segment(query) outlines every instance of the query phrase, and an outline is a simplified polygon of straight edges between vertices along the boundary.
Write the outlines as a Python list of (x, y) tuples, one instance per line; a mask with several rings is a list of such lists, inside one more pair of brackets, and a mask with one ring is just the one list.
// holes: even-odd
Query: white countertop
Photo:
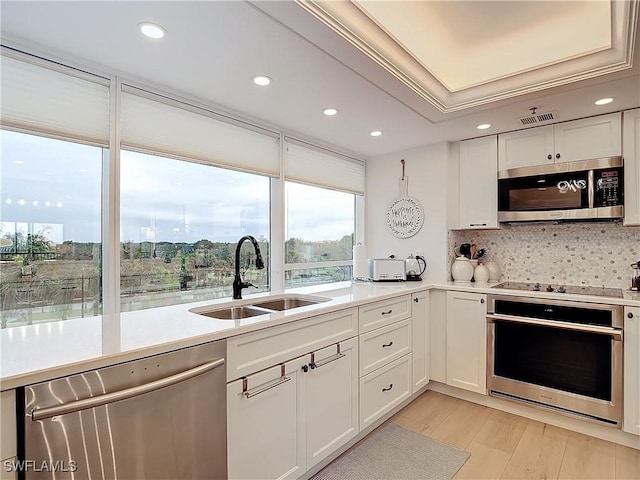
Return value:
[(482, 284), (450, 282), (445, 284), (428, 284), (424, 282), (384, 283), (359, 282), (344, 282), (339, 290), (322, 291), (321, 287), (298, 289), (294, 293), (326, 297), (329, 301), (300, 308), (237, 320), (218, 320), (190, 312), (189, 309), (209, 305), (214, 306), (250, 304), (271, 294), (249, 295), (243, 300), (220, 299), (123, 313), (116, 315), (102, 315), (0, 330), (0, 390), (10, 389), (88, 370), (225, 338), (370, 302), (427, 289), (440, 289), (522, 296), (635, 306), (640, 306), (640, 295), (625, 291), (625, 298), (620, 299), (540, 292), (528, 292), (491, 288), (495, 284)]

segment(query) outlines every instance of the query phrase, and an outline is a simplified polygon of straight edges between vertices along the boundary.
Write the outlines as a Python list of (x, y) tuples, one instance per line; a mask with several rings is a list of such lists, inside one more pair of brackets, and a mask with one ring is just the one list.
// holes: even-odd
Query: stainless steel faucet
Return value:
[(233, 299), (242, 299), (242, 289), (252, 286), (257, 287), (251, 283), (242, 281), (240, 274), (240, 253), (241, 247), (244, 241), (248, 240), (252, 243), (257, 257), (255, 263), (257, 269), (264, 269), (264, 263), (257, 240), (252, 235), (246, 235), (239, 239), (236, 247), (235, 258), (235, 274), (233, 284)]

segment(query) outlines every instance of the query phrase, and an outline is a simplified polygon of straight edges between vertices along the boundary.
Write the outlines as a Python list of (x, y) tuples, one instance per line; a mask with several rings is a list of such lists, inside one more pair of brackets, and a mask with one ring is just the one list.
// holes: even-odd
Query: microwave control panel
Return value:
[(595, 180), (596, 184), (595, 201), (596, 207), (605, 207), (623, 205), (623, 200), (622, 196), (623, 188), (622, 173), (621, 169), (615, 169), (599, 170), (595, 172), (596, 176)]

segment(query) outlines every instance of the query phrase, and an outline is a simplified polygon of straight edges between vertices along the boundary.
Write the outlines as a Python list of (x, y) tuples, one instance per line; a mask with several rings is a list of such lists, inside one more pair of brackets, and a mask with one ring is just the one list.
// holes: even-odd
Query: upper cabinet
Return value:
[(624, 225), (633, 226), (640, 225), (640, 108), (624, 112), (623, 150), (624, 164)]
[(479, 229), (498, 228), (497, 173), (498, 144), (496, 135), (489, 136), (460, 142), (459, 163), (459, 229)]
[(503, 134), (499, 135), (499, 152), (498, 169), (501, 171), (515, 168), (599, 158), (603, 157), (618, 156), (622, 154), (622, 113), (609, 114)]

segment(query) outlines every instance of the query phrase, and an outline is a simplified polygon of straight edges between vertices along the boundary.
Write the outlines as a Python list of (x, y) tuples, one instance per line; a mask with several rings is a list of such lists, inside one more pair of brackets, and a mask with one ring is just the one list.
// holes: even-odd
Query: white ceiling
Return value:
[[(443, 141), (451, 141), (521, 128), (517, 119), (528, 114), (530, 105), (539, 105), (538, 112), (557, 110), (561, 121), (640, 106), (640, 62), (636, 60), (632, 68), (618, 61), (617, 70), (584, 66), (579, 76), (574, 61), (602, 54), (628, 56), (640, 39), (636, 34), (637, 7), (632, 20), (618, 17), (621, 3), (636, 6), (637, 2), (437, 2), (328, 2), (331, 7), (354, 7), (369, 20), (357, 24), (369, 46), (384, 40), (387, 47), (403, 54), (385, 56), (386, 63), (311, 10), (329, 8), (325, 2), (299, 4), (292, 1), (132, 1), (42, 2), (3, 0), (0, 4), (2, 43), (104, 73), (114, 74), (214, 106), (218, 108), (366, 158)], [(156, 22), (166, 28), (168, 35), (158, 42), (142, 37), (135, 27), (142, 21)], [(259, 89), (250, 79), (260, 73), (274, 78), (271, 86)], [(616, 101), (604, 107), (596, 107), (592, 101), (610, 95)], [(544, 86), (539, 76), (547, 69), (556, 81)], [(340, 110), (336, 117), (325, 117), (321, 111), (329, 105)], [(492, 123), (492, 129), (479, 132), (475, 126), (480, 123)], [(410, 57), (419, 68), (403, 68), (403, 62)], [(369, 137), (370, 130), (383, 130), (382, 137)], [(559, 82), (562, 71), (575, 79)], [(590, 78), (585, 73), (589, 68), (599, 74)], [(523, 74), (534, 73), (524, 84)], [(624, 25), (632, 25), (632, 32), (624, 31)], [(512, 94), (495, 94), (497, 88)], [(436, 87), (428, 77), (439, 79)]]

